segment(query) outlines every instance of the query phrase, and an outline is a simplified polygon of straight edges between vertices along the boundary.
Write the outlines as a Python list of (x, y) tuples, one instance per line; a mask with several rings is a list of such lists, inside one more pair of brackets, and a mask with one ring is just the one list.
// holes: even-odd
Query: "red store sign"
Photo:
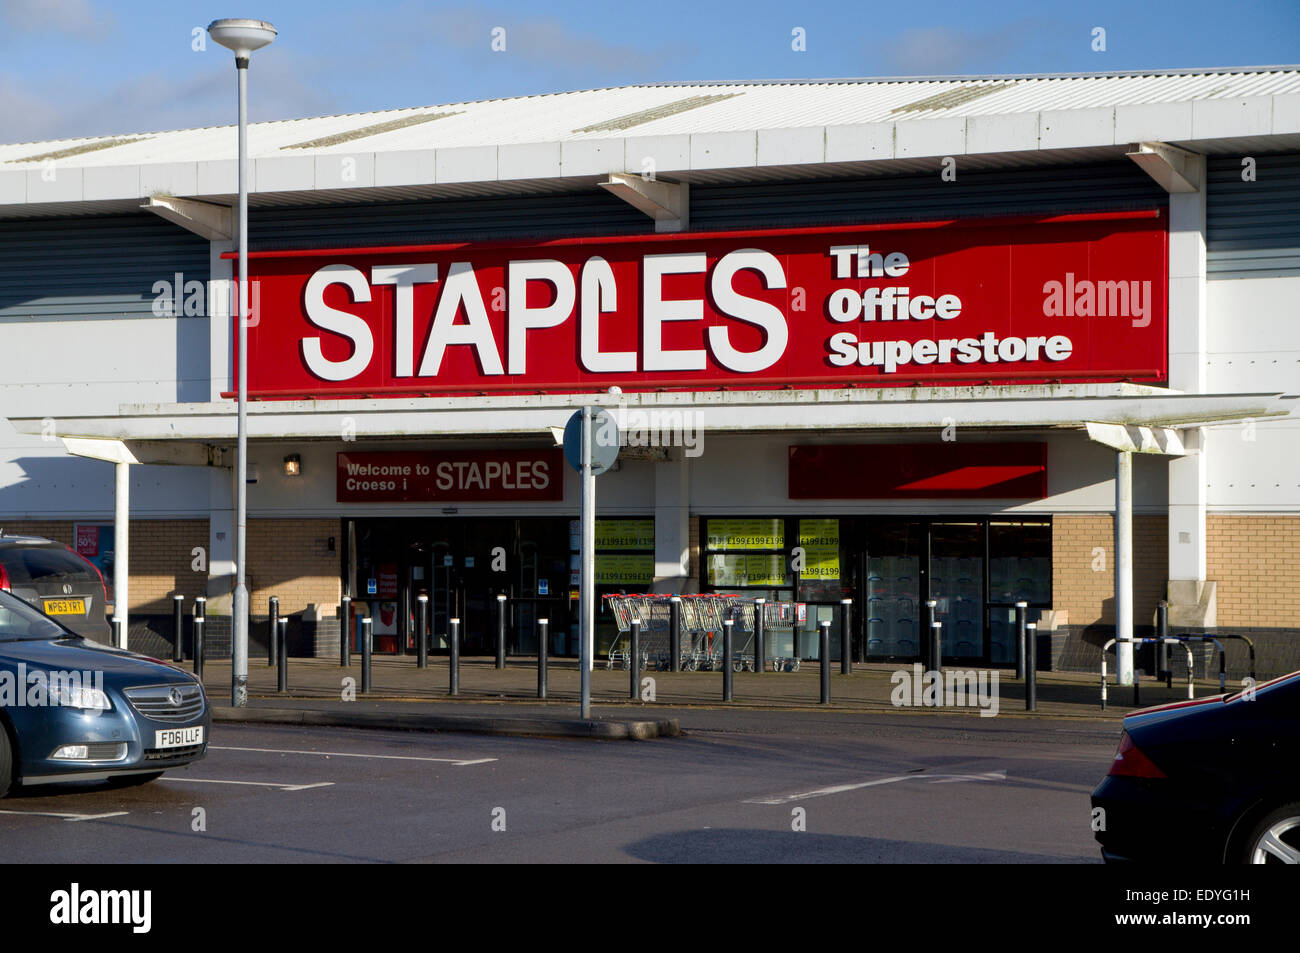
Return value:
[(342, 452), (337, 454), (336, 502), (426, 502), (561, 501), (563, 496), (562, 452), (558, 447), (534, 450), (480, 450), (369, 452)]
[(277, 397), (603, 389), (614, 384), (633, 390), (665, 387), (880, 386), (949, 381), (1115, 380), (1164, 381), (1167, 363), (1167, 222), (1159, 209), (1105, 214), (767, 231), (574, 239), (547, 242), (252, 253), (257, 308), (249, 329), (249, 389), (252, 396)]

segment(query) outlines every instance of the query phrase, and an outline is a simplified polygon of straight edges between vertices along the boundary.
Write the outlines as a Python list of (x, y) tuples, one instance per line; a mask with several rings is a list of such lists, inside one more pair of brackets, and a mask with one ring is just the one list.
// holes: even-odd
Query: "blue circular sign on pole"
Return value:
[[(601, 475), (612, 467), (618, 456), (620, 444), (619, 430), (615, 418), (606, 410), (592, 408), (592, 425), (593, 437), (591, 451), (592, 475)], [(564, 436), (564, 451), (566, 459), (574, 470), (581, 473), (582, 457), (581, 435), (583, 414), (580, 409), (572, 415), (566, 424)]]

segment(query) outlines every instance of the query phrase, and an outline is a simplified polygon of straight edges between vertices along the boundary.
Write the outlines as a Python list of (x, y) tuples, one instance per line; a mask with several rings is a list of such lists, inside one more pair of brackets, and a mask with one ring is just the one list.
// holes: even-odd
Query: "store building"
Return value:
[[(291, 618), (296, 653), (337, 652), (337, 605), (345, 592), (374, 617), (379, 650), (411, 650), (414, 595), (430, 594), (439, 646), (452, 614), (465, 619), (466, 652), (486, 651), (498, 594), (509, 596), (513, 651), (535, 651), (537, 616), (551, 617), (555, 652), (575, 654), (578, 482), (552, 435), (583, 402), (610, 408), (627, 438), (618, 469), (598, 478), (600, 590), (729, 591), (807, 602), (809, 628), (851, 597), (858, 659), (919, 659), (923, 601), (937, 599), (949, 657), (992, 666), (1012, 662), (1011, 606), (1025, 599), (1040, 620), (1046, 664), (1090, 670), (1117, 626), (1144, 634), (1162, 598), (1178, 631), (1250, 633), (1265, 672), (1300, 668), (1300, 427), (1291, 412), (1300, 380), (1300, 68), (1161, 73), (641, 86), (252, 125), (249, 566), (255, 652), (272, 594)], [(114, 513), (129, 505), (128, 615), (132, 648), (167, 650), (172, 593), (207, 596), (209, 620), (229, 619), (233, 566), (232, 274), (235, 131), (232, 127), (0, 146), (0, 417), (0, 527), (58, 538), (101, 561), (111, 555)], [(1116, 513), (1132, 537), (1131, 597), (1116, 571)]]

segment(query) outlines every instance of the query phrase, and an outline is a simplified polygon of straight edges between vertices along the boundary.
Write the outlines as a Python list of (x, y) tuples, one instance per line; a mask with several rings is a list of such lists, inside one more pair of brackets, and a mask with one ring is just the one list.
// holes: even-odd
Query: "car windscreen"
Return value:
[(0, 643), (19, 640), (73, 637), (59, 625), (33, 608), (7, 593), (0, 591)]
[(0, 556), (14, 584), (40, 584), (71, 580), (89, 581), (95, 575), (89, 563), (71, 551), (52, 547), (14, 547), (6, 550)]

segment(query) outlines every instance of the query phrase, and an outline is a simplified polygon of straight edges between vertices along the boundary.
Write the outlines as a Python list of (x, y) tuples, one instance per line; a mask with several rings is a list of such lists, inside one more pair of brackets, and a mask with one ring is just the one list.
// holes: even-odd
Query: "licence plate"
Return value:
[(203, 725), (186, 728), (155, 730), (155, 748), (160, 749), (190, 746), (203, 743)]
[(84, 615), (86, 611), (84, 598), (77, 598), (73, 599), (44, 599), (44, 612), (48, 615)]

